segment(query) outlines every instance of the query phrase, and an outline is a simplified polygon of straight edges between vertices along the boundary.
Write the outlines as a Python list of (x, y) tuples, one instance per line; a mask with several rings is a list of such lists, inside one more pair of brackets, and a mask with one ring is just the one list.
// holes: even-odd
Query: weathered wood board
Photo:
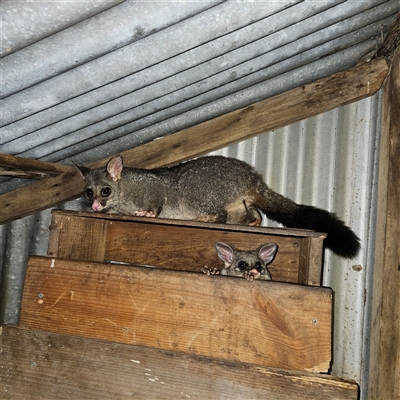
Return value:
[(20, 157), (7, 154), (0, 154), (0, 176), (8, 176), (32, 179), (42, 179), (47, 176), (58, 175), (73, 170), (73, 167), (61, 164), (45, 162), (37, 160)]
[[(393, 62), (389, 79), (386, 81), (383, 100), (381, 141), (380, 148), (378, 197), (376, 241), (374, 267), (374, 276), (372, 298), (372, 316), (368, 400), (375, 400), (387, 399), (400, 400), (400, 286), (400, 159), (400, 46), (392, 54)], [(394, 36), (389, 37), (388, 48), (392, 48), (392, 41), (399, 43), (400, 34), (400, 13), (392, 32), (398, 32)]]
[(222, 269), (223, 263), (218, 257), (215, 248), (215, 242), (220, 241), (226, 242), (243, 250), (255, 249), (261, 244), (272, 242), (278, 243), (278, 253), (269, 267), (273, 280), (277, 281), (313, 285), (320, 285), (324, 234), (306, 230), (253, 227), (160, 219), (91, 213), (70, 212), (55, 210), (53, 216), (48, 251), (48, 255), (53, 257), (94, 261), (116, 261), (134, 264), (139, 264), (171, 269), (198, 272), (205, 266)]
[(4, 399), (37, 399), (46, 400), (69, 399), (201, 399), (263, 399), (286, 400), (302, 399), (313, 400), (357, 400), (358, 387), (356, 383), (342, 380), (328, 375), (294, 372), (208, 358), (142, 347), (25, 329), (9, 326), (4, 326), (0, 335), (1, 358), (0, 379), (3, 385), (1, 393)]
[(151, 268), (125, 266), (39, 257), (31, 257), (28, 264), (21, 307), (20, 327), (151, 347), (256, 364), (265, 366), (312, 372), (328, 372), (331, 359), (331, 335), (332, 291), (328, 288), (302, 286), (268, 281), (257, 281), (249, 282), (244, 279)]

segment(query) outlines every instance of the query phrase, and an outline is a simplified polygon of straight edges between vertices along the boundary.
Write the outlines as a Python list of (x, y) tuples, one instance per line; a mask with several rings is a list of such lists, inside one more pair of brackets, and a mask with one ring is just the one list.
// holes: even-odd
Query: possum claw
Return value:
[(201, 273), (202, 272), (207, 275), (219, 275), (220, 273), (220, 271), (216, 268), (210, 269), (209, 267), (205, 266), (201, 269)]
[(133, 213), (134, 216), (153, 217), (156, 217), (156, 214), (152, 211), (138, 210)]

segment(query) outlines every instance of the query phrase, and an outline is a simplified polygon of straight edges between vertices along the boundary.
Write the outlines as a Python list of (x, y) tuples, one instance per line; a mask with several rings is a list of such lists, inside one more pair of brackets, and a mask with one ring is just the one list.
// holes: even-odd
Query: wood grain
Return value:
[[(377, 59), (368, 63), (357, 66), (351, 69), (286, 92), (255, 104), (230, 113), (132, 149), (122, 153), (125, 165), (146, 168), (152, 168), (174, 164), (195, 157), (260, 134), (327, 111), (373, 95), (381, 86), (387, 74), (388, 68), (385, 59)], [(0, 223), (4, 223), (48, 208), (80, 196), (83, 192), (84, 184), (78, 172), (68, 172), (57, 177), (50, 177), (31, 185), (0, 196)], [(105, 165), (107, 160), (101, 160), (89, 166), (96, 167)]]
[(165, 270), (36, 257), (31, 257), (28, 264), (21, 308), (20, 327), (145, 346), (273, 367), (312, 372), (327, 372), (331, 358), (331, 334), (332, 292), (329, 288), (311, 287), (264, 281), (248, 281), (234, 278)]
[(8, 176), (32, 179), (42, 179), (49, 175), (57, 175), (71, 170), (74, 168), (69, 166), (55, 163), (44, 162), (36, 160), (0, 153), (0, 176)]
[(400, 315), (400, 245), (399, 241), (400, 231), (400, 91), (400, 47), (394, 53), (391, 74), (385, 85), (382, 118), (382, 130), (380, 150), (379, 177), (376, 243), (373, 292), (369, 382), (368, 399), (373, 400), (387, 399), (400, 400), (400, 329), (399, 325)]
[[(109, 223), (108, 219), (96, 218), (79, 218), (80, 213), (68, 212), (53, 210), (52, 213), (53, 216), (50, 228), (50, 232), (48, 248), (48, 255), (55, 257), (70, 259), (97, 261), (105, 261), (106, 246)], [(122, 260), (114, 259), (114, 261), (126, 261)]]
[(43, 179), (28, 186), (20, 188), (6, 194), (0, 195), (0, 224), (9, 222), (16, 219), (35, 213), (64, 202), (78, 197), (84, 192), (85, 183), (78, 171), (73, 170), (59, 175)]
[(218, 258), (215, 248), (215, 243), (220, 240), (243, 250), (255, 250), (259, 245), (273, 242), (278, 245), (278, 253), (269, 267), (274, 281), (297, 283), (319, 286), (321, 281), (322, 249), (324, 235), (313, 231), (279, 228), (250, 227), (233, 225), (134, 217), (53, 210), (53, 214), (49, 244), (48, 255), (53, 257), (94, 261), (115, 261), (133, 264), (140, 264), (178, 270), (200, 272), (203, 267), (222, 269), (224, 263)]
[(341, 380), (332, 376), (288, 371), (263, 367), (141, 347), (51, 333), (23, 329), (12, 326), (4, 326), (0, 335), (2, 353), (0, 373), (3, 398), (16, 400), (25, 399), (55, 400), (62, 399), (190, 399), (194, 400), (215, 399), (263, 399), (286, 400), (302, 399), (313, 400), (356, 400), (358, 387), (354, 382)]

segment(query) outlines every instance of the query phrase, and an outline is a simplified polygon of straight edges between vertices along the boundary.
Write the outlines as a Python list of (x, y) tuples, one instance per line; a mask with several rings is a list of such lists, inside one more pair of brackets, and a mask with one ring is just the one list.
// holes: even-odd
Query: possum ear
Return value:
[(86, 181), (86, 178), (89, 173), (90, 173), (91, 169), (74, 163), (75, 167), (77, 168), (81, 175), (84, 180)]
[(229, 245), (225, 243), (221, 242), (216, 242), (215, 245), (217, 252), (218, 257), (225, 263), (229, 265), (231, 265), (233, 261), (233, 257), (234, 253), (233, 248)]
[(267, 243), (269, 244), (261, 245), (257, 250), (258, 252), (260, 257), (264, 263), (265, 264), (269, 264), (274, 258), (277, 251), (278, 247), (275, 243)]
[(117, 182), (121, 179), (121, 175), (123, 168), (123, 160), (121, 155), (118, 155), (113, 157), (108, 161), (107, 166), (106, 168), (108, 173), (115, 182)]

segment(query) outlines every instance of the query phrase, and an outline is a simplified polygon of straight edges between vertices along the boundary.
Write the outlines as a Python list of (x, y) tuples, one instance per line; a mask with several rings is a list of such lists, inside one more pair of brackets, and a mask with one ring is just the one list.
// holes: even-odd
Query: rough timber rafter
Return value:
[(72, 169), (72, 167), (60, 164), (44, 162), (36, 160), (4, 154), (0, 154), (0, 176), (8, 176), (32, 179), (42, 179), (48, 176), (57, 175), (68, 171)]

